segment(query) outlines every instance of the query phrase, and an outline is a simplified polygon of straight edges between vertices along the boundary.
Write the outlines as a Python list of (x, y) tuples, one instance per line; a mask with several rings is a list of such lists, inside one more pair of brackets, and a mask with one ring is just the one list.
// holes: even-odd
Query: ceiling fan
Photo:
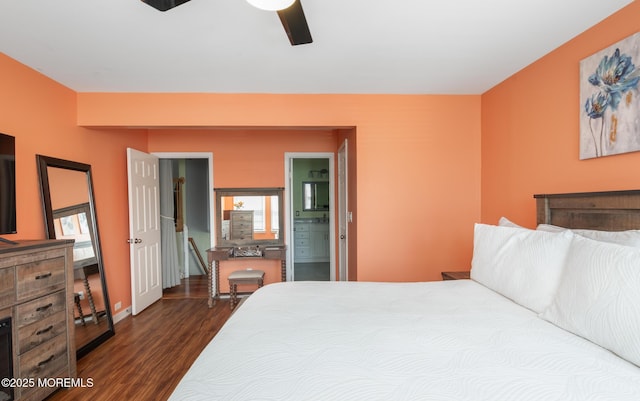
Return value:
[[(258, 8), (277, 11), (278, 15), (286, 33), (292, 46), (304, 44), (312, 43), (312, 39), (300, 0), (280, 0), (272, 1), (246, 0), (251, 4)], [(145, 3), (161, 11), (166, 11), (185, 3), (191, 0), (141, 0)], [(263, 7), (263, 3), (276, 3), (273, 7), (269, 5)], [(286, 7), (281, 9), (279, 7)]]

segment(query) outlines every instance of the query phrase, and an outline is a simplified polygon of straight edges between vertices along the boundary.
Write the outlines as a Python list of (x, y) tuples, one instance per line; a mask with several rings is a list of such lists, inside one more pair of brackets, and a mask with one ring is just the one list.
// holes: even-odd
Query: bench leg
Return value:
[[(235, 281), (229, 280), (230, 305), (230, 308), (233, 310), (236, 305), (238, 304), (237, 297), (237, 284)], [(258, 288), (261, 288), (263, 285), (263, 279), (257, 279), (259, 280), (243, 281), (240, 283), (245, 284), (257, 284)]]
[(230, 309), (234, 309), (235, 306), (237, 302), (237, 284), (233, 283), (232, 285), (230, 282)]
[(82, 326), (84, 326), (86, 325), (85, 321), (85, 317), (82, 310), (81, 305), (80, 298), (79, 294), (75, 293), (74, 296), (74, 301), (77, 308), (78, 312), (80, 316)]

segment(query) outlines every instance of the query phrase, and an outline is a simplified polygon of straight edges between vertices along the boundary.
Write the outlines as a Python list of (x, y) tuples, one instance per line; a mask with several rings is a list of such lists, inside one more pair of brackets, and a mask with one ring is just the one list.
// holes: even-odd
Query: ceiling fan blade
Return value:
[(292, 46), (296, 45), (312, 43), (312, 39), (300, 0), (295, 0), (295, 2), (289, 7), (283, 10), (277, 11), (279, 17)]
[(141, 0), (145, 3), (161, 11), (166, 11), (189, 1), (191, 0)]

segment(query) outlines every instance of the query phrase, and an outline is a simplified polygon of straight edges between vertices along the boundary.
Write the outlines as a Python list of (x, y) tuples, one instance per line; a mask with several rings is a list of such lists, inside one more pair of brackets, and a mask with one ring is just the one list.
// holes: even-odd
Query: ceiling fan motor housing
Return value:
[[(300, 0), (295, 0), (290, 6), (277, 12), (291, 45), (295, 46), (298, 45), (312, 43), (313, 41)], [(142, 0), (143, 2), (160, 11), (167, 11), (191, 0)]]
[(166, 11), (189, 1), (191, 0), (141, 0), (145, 3), (161, 11)]

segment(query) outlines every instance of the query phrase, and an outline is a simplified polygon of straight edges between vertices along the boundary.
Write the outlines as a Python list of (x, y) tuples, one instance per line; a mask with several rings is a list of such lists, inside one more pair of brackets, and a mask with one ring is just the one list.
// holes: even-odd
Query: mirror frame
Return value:
[(42, 155), (36, 155), (40, 182), (45, 225), (45, 233), (48, 239), (55, 239), (54, 214), (52, 207), (48, 169), (50, 167), (76, 171), (85, 173), (87, 182), (88, 194), (89, 214), (87, 217), (91, 219), (90, 227), (92, 239), (94, 240), (94, 248), (95, 256), (101, 281), (101, 285), (105, 306), (105, 310), (107, 321), (107, 330), (86, 344), (76, 349), (76, 355), (78, 359), (90, 352), (115, 334), (114, 326), (111, 311), (104, 271), (98, 226), (95, 209), (95, 200), (92, 181), (92, 176), (91, 165)]
[[(284, 188), (214, 188), (216, 195), (215, 213), (216, 235), (216, 247), (234, 247), (251, 245), (278, 246), (284, 245)], [(234, 196), (278, 196), (278, 204), (279, 238), (275, 240), (262, 239), (260, 240), (234, 240), (222, 239), (222, 197), (232, 197)]]

